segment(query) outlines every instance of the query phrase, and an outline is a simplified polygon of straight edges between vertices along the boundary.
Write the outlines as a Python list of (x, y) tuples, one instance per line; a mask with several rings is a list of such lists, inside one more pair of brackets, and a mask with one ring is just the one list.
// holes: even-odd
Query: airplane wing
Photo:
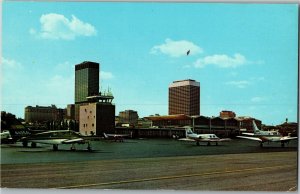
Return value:
[(196, 140), (188, 138), (181, 138), (177, 140), (183, 141), (186, 141), (195, 142)]
[(254, 136), (256, 134), (252, 133), (242, 133), (242, 135)]
[(224, 138), (219, 140), (221, 142), (231, 141), (233, 139), (228, 138)]
[(280, 141), (287, 141), (299, 138), (297, 137), (295, 137), (285, 136), (281, 138)]
[(261, 139), (257, 137), (253, 137), (241, 136), (237, 136), (235, 137), (242, 138), (252, 140), (262, 142), (262, 140)]
[(107, 136), (112, 137), (125, 137), (130, 135), (124, 134), (106, 134)]
[(184, 141), (189, 141), (196, 142), (194, 141), (201, 142), (220, 142), (231, 141), (231, 140), (230, 138), (218, 139), (201, 138), (199, 139), (183, 138), (181, 138), (177, 140)]
[(68, 139), (61, 142), (63, 144), (67, 144), (80, 143), (84, 143), (85, 141), (85, 140), (81, 138), (78, 138), (74, 139)]
[(204, 142), (222, 142), (231, 141), (231, 139), (229, 138), (217, 139), (213, 139), (208, 138), (204, 139), (200, 139), (195, 141)]

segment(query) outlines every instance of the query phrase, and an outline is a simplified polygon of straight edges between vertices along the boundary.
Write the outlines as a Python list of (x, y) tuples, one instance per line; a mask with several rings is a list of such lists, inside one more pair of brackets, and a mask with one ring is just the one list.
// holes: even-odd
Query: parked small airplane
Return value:
[(56, 131), (49, 131), (38, 133), (33, 134), (29, 136), (21, 138), (20, 142), (21, 140), (22, 142), (24, 147), (27, 147), (29, 142), (31, 142), (31, 147), (36, 147), (37, 142), (38, 143), (43, 144), (49, 144), (53, 145), (53, 150), (56, 151), (58, 150), (58, 145), (61, 144), (72, 144), (71, 150), (76, 150), (75, 147), (75, 143), (79, 144), (83, 144), (87, 143), (88, 145), (87, 150), (91, 152), (91, 146), (89, 141), (86, 136), (84, 136), (79, 133), (73, 131), (67, 130), (58, 130)]
[(125, 134), (109, 134), (103, 133), (105, 139), (114, 140), (115, 142), (120, 141), (118, 142), (123, 142), (125, 137), (129, 137), (129, 135)]
[(200, 142), (207, 142), (207, 145), (209, 145), (213, 142), (215, 142), (217, 146), (219, 141), (220, 142), (231, 141), (231, 139), (229, 138), (224, 138), (222, 139), (218, 137), (214, 134), (197, 134), (192, 131), (190, 127), (187, 127), (186, 130), (186, 138), (181, 138), (178, 140), (185, 141), (192, 141), (196, 142), (196, 145), (200, 146)]
[(266, 142), (281, 142), (281, 147), (285, 147), (285, 143), (289, 142), (290, 140), (297, 139), (297, 137), (291, 137), (290, 135), (286, 136), (282, 136), (278, 131), (267, 131), (259, 130), (256, 124), (253, 119), (253, 129), (254, 133), (242, 133), (242, 135), (247, 135), (245, 136), (237, 136), (238, 138), (242, 138), (256, 141), (260, 142), (260, 146), (263, 147), (263, 143)]
[(9, 131), (8, 130), (4, 130), (4, 131), (0, 133), (1, 135), (1, 143), (11, 142), (13, 140), (11, 136)]

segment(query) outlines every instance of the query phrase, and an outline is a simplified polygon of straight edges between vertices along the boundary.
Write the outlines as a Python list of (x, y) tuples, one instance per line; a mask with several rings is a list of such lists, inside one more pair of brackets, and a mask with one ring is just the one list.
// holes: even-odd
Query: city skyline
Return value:
[(74, 103), (75, 65), (85, 61), (92, 61), (100, 64), (100, 90), (111, 89), (116, 107), (116, 113), (126, 110), (136, 110), (141, 117), (157, 114), (168, 115), (168, 85), (176, 80), (192, 79), (200, 82), (200, 98), (201, 116), (218, 116), (222, 110), (230, 110), (235, 112), (237, 116), (250, 116), (258, 119), (267, 124), (282, 124), (287, 118), (293, 122), (297, 122), (298, 36), (298, 6), (294, 4), (235, 4), (175, 3), (146, 3), (62, 2), (3, 2), (2, 7), (2, 81), (1, 109), (24, 119), (24, 107), (29, 106), (49, 106), (54, 103), (59, 109)]

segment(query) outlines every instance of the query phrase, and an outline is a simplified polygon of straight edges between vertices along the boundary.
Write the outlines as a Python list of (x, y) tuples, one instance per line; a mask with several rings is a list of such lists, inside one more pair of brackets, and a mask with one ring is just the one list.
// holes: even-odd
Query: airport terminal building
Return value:
[(252, 120), (254, 120), (259, 128), (261, 128), (261, 121), (257, 119), (250, 117), (240, 117), (228, 118), (216, 117), (196, 116), (190, 116), (182, 114), (178, 115), (154, 116), (144, 117), (152, 121), (152, 128), (181, 128), (185, 126), (193, 126), (195, 132), (200, 134), (203, 133), (213, 133), (222, 137), (234, 136), (239, 134), (242, 132), (253, 132), (252, 125)]

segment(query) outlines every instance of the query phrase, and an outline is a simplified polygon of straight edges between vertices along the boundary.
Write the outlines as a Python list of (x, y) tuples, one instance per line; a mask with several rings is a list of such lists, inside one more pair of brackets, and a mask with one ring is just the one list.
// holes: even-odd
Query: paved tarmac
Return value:
[(256, 142), (240, 140), (234, 140), (218, 146), (197, 146), (188, 142), (181, 142), (174, 140), (128, 140), (124, 143), (101, 141), (93, 142), (94, 153), (84, 151), (85, 146), (78, 146), (75, 152), (68, 151), (69, 146), (62, 146), (60, 151), (54, 152), (48, 145), (36, 148), (24, 148), (19, 145), (1, 145), (1, 187), (16, 188), (48, 188), (71, 189), (111, 189), (150, 190), (165, 189), (169, 190), (204, 191), (296, 191), (298, 175), (297, 166), (297, 142), (289, 144), (287, 148), (281, 148), (279, 144), (266, 144), (264, 148), (260, 148)]

